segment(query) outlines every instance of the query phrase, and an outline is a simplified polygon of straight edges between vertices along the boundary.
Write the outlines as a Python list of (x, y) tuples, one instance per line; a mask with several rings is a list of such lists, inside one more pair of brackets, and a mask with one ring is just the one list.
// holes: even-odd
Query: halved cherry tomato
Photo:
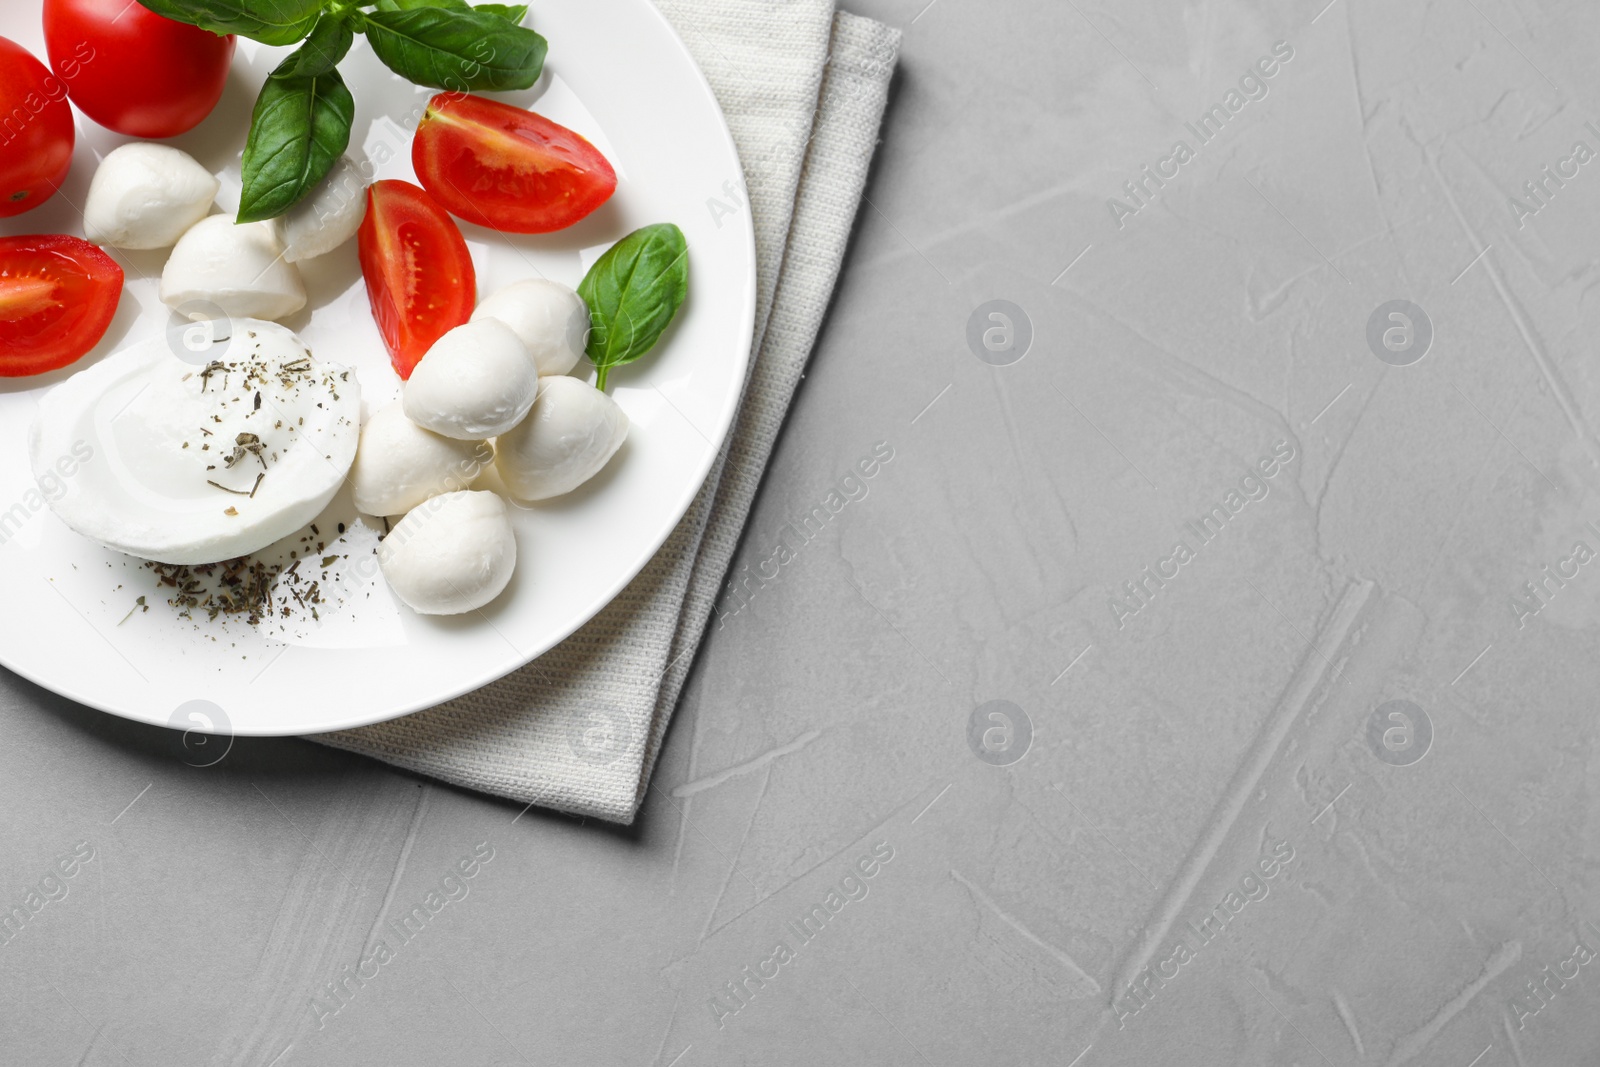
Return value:
[(117, 132), (141, 138), (169, 138), (195, 127), (214, 109), (226, 85), (236, 40), (170, 19), (128, 0), (44, 0), (43, 29), (51, 65), (73, 101), (90, 119)]
[(425, 190), (405, 181), (390, 179), (377, 181), (370, 187), (367, 211), (358, 233), (359, 256), (373, 314), (397, 373), (404, 381), (440, 335), (469, 320), (476, 302), (476, 277), (470, 253), (456, 223)]
[(432, 98), (413, 138), (413, 166), (422, 184), (446, 209), (462, 219), (505, 232), (542, 233), (563, 229), (585, 217), (610, 198), (616, 186), (616, 173), (601, 153), (582, 136), (527, 110), (471, 95), (444, 92)]
[(35, 235), (0, 238), (0, 377), (18, 377), (48, 372), (75, 362), (96, 345), (106, 331), (116, 311), (123, 284), (123, 271), (104, 251), (80, 238), (61, 235)]
[(37, 206), (55, 193), (69, 168), (76, 136), (66, 88), (40, 61), (16, 43), (0, 37), (0, 217), (14, 216)]

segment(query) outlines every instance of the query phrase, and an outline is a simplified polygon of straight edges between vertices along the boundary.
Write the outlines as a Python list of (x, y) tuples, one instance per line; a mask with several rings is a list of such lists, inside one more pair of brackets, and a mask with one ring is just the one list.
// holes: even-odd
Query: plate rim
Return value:
[[(571, 627), (526, 653), (519, 653), (464, 682), (443, 687), (445, 694), (379, 711), (346, 715), (309, 734), (300, 729), (236, 728), (230, 721), (225, 730), (199, 732), (231, 737), (319, 737), (404, 718), (451, 702), (500, 681), (536, 660), (578, 632), (616, 599), (656, 558), (705, 487), (713, 467), (722, 456), (743, 405), (752, 363), (759, 295), (758, 261), (753, 217), (749, 211), (737, 213), (747, 267), (739, 297), (742, 307), (737, 336), (743, 339), (736, 361), (737, 389), (708, 438), (710, 445), (699, 467), (669, 511), (672, 517), (634, 566), (622, 569), (616, 580), (579, 615)], [(703, 70), (675, 26), (651, 0), (629, 0), (635, 9), (645, 12), (666, 32), (693, 74), (694, 88), (710, 106), (723, 138), (743, 175), (743, 161), (725, 114)], [(176, 730), (172, 721), (146, 716), (73, 691), (74, 686), (47, 682), (27, 668), (12, 662), (4, 645), (0, 643), (0, 666), (46, 691), (92, 709), (130, 721)]]

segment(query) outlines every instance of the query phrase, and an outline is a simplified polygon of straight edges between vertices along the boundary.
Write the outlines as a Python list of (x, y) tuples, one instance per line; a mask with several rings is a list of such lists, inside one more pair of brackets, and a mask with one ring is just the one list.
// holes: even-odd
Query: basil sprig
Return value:
[(273, 218), (287, 211), (324, 178), (348, 146), (354, 114), (354, 99), (335, 68), (312, 76), (284, 75), (282, 66), (268, 78), (257, 100), (243, 157), (243, 187), (237, 221), (243, 223)]
[(353, 45), (354, 33), (348, 22), (340, 17), (324, 12), (309, 35), (297, 50), (281, 64), (274, 74), (285, 77), (295, 76), (312, 77), (333, 71)]
[(498, 91), (531, 88), (541, 73), (547, 47), (545, 39), (491, 12), (434, 7), (392, 11), (377, 10), (365, 15), (365, 33), (374, 51), (386, 66), (417, 84), (455, 91), (483, 90)]
[(494, 3), (483, 3), (475, 6), (474, 10), (494, 14), (516, 24), (520, 24), (521, 20), (525, 17), (528, 10), (527, 5), (509, 5)]
[(461, 11), (478, 11), (497, 15), (515, 23), (520, 23), (527, 11), (527, 5), (509, 5), (494, 3), (469, 4), (464, 0), (377, 0), (370, 5), (381, 11), (396, 11), (430, 7)]
[(237, 34), (274, 46), (293, 44), (307, 35), (316, 23), (326, 0), (140, 0), (142, 6), (167, 18), (197, 26), (220, 35)]
[(675, 224), (659, 223), (634, 231), (600, 256), (582, 280), (577, 290), (590, 311), (591, 325), (586, 354), (598, 370), (597, 387), (604, 390), (610, 369), (637, 360), (654, 346), (686, 298), (688, 282), (688, 249), (683, 233)]
[(280, 216), (317, 186), (349, 144), (355, 103), (335, 67), (351, 49), (356, 34), (365, 33), (377, 57), (392, 70), (418, 84), (457, 92), (514, 90), (531, 87), (540, 77), (547, 50), (546, 39), (519, 24), (528, 11), (526, 5), (494, 3), (472, 5), (463, 0), (138, 0), (152, 12), (223, 35), (237, 34), (275, 47), (303, 42), (268, 78), (257, 100), (243, 161), (243, 195), (238, 221), (249, 222)]

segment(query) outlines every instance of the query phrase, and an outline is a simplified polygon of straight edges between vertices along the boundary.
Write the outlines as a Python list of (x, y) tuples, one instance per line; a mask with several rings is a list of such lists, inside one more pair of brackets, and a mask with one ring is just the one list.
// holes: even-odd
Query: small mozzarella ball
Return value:
[(336, 162), (326, 178), (308, 195), (277, 220), (287, 262), (293, 263), (323, 255), (341, 246), (356, 235), (365, 215), (367, 183), (354, 162), (347, 155)]
[(103, 158), (91, 181), (84, 210), (85, 237), (92, 243), (130, 250), (154, 249), (172, 246), (191, 227), (205, 217), (220, 188), (220, 182), (187, 153), (165, 145), (137, 142), (118, 147)]
[(403, 390), (403, 408), (406, 416), (421, 427), (458, 440), (484, 440), (507, 431), (521, 421), (532, 406), (539, 390), (539, 377), (525, 346), (511, 329), (494, 318), (459, 325), (438, 339), (418, 364)]
[(279, 320), (305, 307), (306, 295), (297, 267), (282, 261), (282, 249), (270, 221), (236, 225), (231, 216), (217, 215), (202, 219), (182, 235), (168, 260), (161, 277), (160, 300), (196, 319), (227, 317)]
[(378, 549), (379, 565), (391, 588), (409, 607), (421, 614), (446, 615), (468, 612), (492, 602), (508, 585), (516, 562), (516, 541), (506, 502), (497, 494), (479, 491), (458, 491), (434, 497), (408, 513), (381, 542)]
[(362, 513), (379, 516), (403, 515), (433, 497), (468, 487), (493, 459), (492, 449), (485, 443), (452, 440), (421, 428), (406, 418), (398, 400), (373, 414), (361, 431), (360, 443), (351, 473), (354, 503)]
[(542, 379), (540, 394), (527, 419), (496, 440), (495, 459), (497, 470), (506, 487), (518, 498), (536, 502), (570, 492), (599, 472), (625, 441), (629, 426), (627, 416), (611, 397), (580, 379), (564, 376)]
[(583, 355), (590, 321), (587, 305), (575, 291), (561, 284), (543, 279), (528, 279), (505, 286), (484, 300), (473, 313), (472, 319), (494, 318), (508, 325), (524, 343), (533, 357), (540, 376), (567, 374)]

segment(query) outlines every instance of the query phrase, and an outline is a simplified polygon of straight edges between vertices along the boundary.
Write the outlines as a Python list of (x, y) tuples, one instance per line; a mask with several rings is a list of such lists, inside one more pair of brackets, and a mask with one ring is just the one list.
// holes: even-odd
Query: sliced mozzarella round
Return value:
[(590, 323), (587, 305), (575, 291), (561, 284), (544, 279), (528, 279), (509, 284), (488, 297), (474, 311), (472, 319), (495, 318), (509, 326), (525, 344), (534, 359), (540, 376), (567, 374), (583, 355)]
[(364, 513), (379, 516), (404, 515), (431, 497), (467, 488), (493, 459), (492, 448), (485, 442), (453, 440), (419, 427), (406, 417), (398, 400), (373, 414), (361, 431), (360, 444), (351, 474), (355, 507)]
[(70, 528), (112, 549), (164, 564), (215, 563), (261, 550), (312, 521), (338, 491), (355, 456), (359, 432), (359, 389), (354, 373), (339, 365), (317, 362), (293, 332), (270, 322), (235, 320), (231, 335), (219, 338), (198, 360), (178, 341), (159, 336), (122, 350), (68, 379), (42, 398), (29, 442), (35, 479), (43, 478), (62, 455), (92, 454), (50, 506)]
[(623, 444), (630, 426), (626, 415), (611, 397), (578, 378), (558, 376), (542, 379), (540, 393), (526, 420), (495, 440), (495, 466), (505, 486), (518, 498), (531, 501), (543, 500), (572, 491), (599, 472)]
[(402, 601), (420, 614), (447, 615), (470, 611), (488, 604), (507, 587), (516, 564), (516, 541), (506, 502), (494, 492), (458, 491), (431, 498), (407, 514), (379, 544), (379, 564), (389, 584)]
[(457, 440), (484, 440), (507, 431), (521, 421), (535, 401), (540, 386), (537, 371), (523, 344), (510, 328), (496, 319), (483, 319), (458, 326), (442, 336), (422, 358), (403, 388), (403, 409), (406, 416), (421, 427)]
[(305, 307), (306, 295), (297, 267), (282, 260), (283, 251), (271, 221), (236, 225), (230, 216), (216, 215), (202, 219), (183, 234), (175, 246), (161, 275), (160, 300), (176, 311), (193, 319), (239, 318), (280, 319)]
[(85, 237), (92, 243), (133, 250), (165, 248), (173, 245), (190, 227), (206, 216), (220, 188), (220, 182), (187, 153), (169, 146), (143, 142), (124, 144), (103, 157), (91, 180), (84, 208)]
[(341, 246), (355, 236), (365, 215), (368, 184), (356, 163), (346, 156), (337, 160), (326, 178), (303, 199), (277, 220), (286, 262), (293, 263), (323, 255)]

